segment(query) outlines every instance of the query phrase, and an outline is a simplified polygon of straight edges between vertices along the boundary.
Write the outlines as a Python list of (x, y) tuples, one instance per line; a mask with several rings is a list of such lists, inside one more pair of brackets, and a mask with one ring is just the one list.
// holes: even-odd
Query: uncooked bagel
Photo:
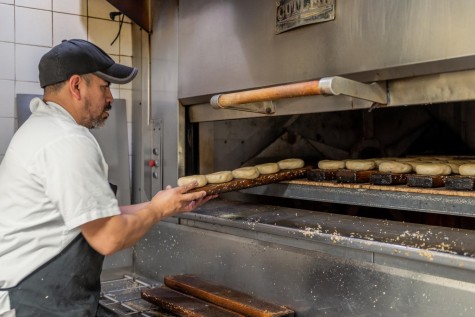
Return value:
[(247, 179), (254, 179), (258, 177), (260, 175), (259, 172), (256, 167), (252, 166), (253, 167), (243, 167), (236, 169), (232, 171), (232, 174), (234, 178)]
[(217, 172), (205, 175), (206, 178), (208, 183), (212, 184), (216, 184), (223, 183), (230, 181), (233, 179), (233, 175), (231, 171), (221, 171)]
[(452, 174), (459, 174), (459, 168), (460, 164), (453, 163), (447, 162), (448, 163), (443, 163), (445, 164), (449, 166), (450, 166)]
[(276, 163), (263, 163), (265, 164), (260, 164), (255, 166), (258, 170), (260, 174), (271, 174), (276, 173), (280, 171), (280, 168), (278, 164)]
[(278, 162), (276, 163), (278, 164), (280, 169), (295, 169), (304, 167), (305, 162), (301, 159), (295, 158), (291, 158), (289, 159), (285, 159)]
[(403, 174), (412, 172), (412, 167), (410, 164), (403, 162), (388, 161), (386, 162), (382, 162), (379, 166), (379, 170), (380, 172), (391, 173)]
[(459, 166), (459, 174), (465, 176), (475, 176), (475, 164), (473, 163), (467, 163), (469, 164), (464, 164)]
[(415, 160), (415, 158), (411, 158), (406, 157), (402, 158), (397, 158), (393, 161), (404, 162), (411, 162)]
[(318, 162), (318, 168), (326, 170), (343, 169), (345, 168), (345, 161), (339, 160), (322, 160)]
[(445, 164), (431, 163), (426, 163), (424, 164), (418, 164), (415, 168), (416, 173), (420, 175), (427, 175), (431, 176), (444, 175), (450, 175), (452, 171), (449, 165)]
[(384, 162), (391, 161), (395, 160), (394, 159), (388, 158), (372, 158), (374, 159), (370, 159), (375, 162), (377, 168), (380, 164)]
[(350, 170), (363, 171), (368, 170), (372, 170), (376, 167), (376, 163), (374, 161), (370, 160), (347, 160), (345, 163), (346, 168)]
[(203, 175), (190, 175), (192, 176), (187, 176), (179, 178), (177, 182), (178, 186), (180, 186), (187, 185), (196, 181), (198, 184), (197, 188), (198, 187), (201, 187), (207, 184), (207, 180), (205, 176)]

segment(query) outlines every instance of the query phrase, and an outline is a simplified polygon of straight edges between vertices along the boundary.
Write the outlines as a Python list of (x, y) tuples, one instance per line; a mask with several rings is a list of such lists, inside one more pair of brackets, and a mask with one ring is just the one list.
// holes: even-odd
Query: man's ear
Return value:
[(68, 84), (69, 90), (71, 94), (75, 99), (79, 100), (81, 99), (80, 88), (80, 84), (82, 80), (82, 78), (78, 75), (72, 75), (68, 81)]

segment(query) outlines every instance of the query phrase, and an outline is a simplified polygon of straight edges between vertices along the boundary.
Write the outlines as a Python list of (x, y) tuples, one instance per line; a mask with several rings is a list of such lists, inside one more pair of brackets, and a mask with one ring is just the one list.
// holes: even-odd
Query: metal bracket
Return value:
[[(229, 106), (225, 108), (240, 111), (251, 112), (265, 114), (274, 114), (275, 112), (275, 107), (273, 102), (271, 101), (265, 101), (261, 102), (247, 103), (234, 106)], [(213, 101), (213, 99), (218, 100), (220, 96), (221, 95), (216, 95), (212, 97), (211, 101), (211, 105), (216, 109), (222, 109), (221, 107), (217, 106), (217, 102)]]
[(382, 84), (375, 83), (367, 84), (336, 76), (332, 77), (328, 77), (320, 79), (319, 84), (322, 94), (329, 95), (345, 95), (356, 98), (371, 101), (378, 104), (383, 105), (388, 103), (388, 99), (386, 91)]

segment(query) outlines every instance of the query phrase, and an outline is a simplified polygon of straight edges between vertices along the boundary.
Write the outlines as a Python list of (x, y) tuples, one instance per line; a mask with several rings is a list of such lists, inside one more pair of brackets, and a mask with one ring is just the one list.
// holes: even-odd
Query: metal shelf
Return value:
[(242, 193), (306, 200), (374, 207), (423, 212), (445, 214), (470, 217), (475, 217), (475, 197), (467, 196), (432, 194), (362, 188), (350, 188), (331, 186), (320, 186), (290, 183), (278, 183), (241, 190)]

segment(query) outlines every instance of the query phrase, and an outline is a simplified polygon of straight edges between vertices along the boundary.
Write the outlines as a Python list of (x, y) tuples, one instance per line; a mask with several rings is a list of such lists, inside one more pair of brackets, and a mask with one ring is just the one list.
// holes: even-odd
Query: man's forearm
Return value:
[(122, 214), (129, 214), (137, 212), (139, 210), (144, 208), (149, 202), (143, 202), (145, 203), (141, 203), (132, 205), (128, 205), (120, 206), (120, 210)]

